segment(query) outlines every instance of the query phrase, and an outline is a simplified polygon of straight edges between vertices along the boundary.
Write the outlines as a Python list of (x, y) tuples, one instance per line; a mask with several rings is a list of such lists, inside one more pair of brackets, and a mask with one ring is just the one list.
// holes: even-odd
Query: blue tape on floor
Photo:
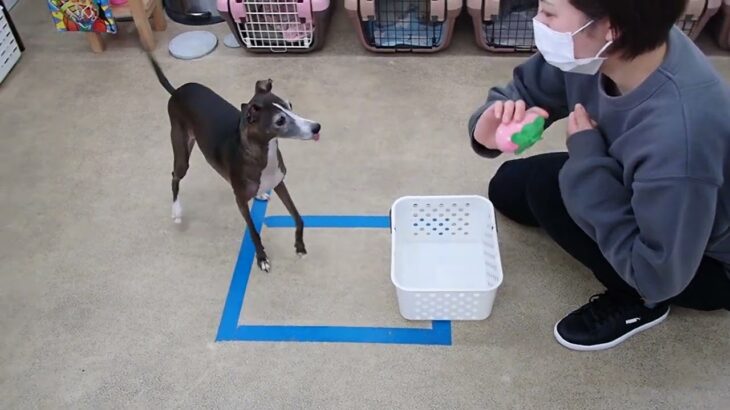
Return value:
[(323, 326), (297, 326), (275, 325), (243, 325), (238, 327), (230, 340), (260, 341), (271, 342), (318, 342), (359, 343), (447, 345), (451, 345), (451, 324), (447, 321), (434, 321), (431, 329), (405, 328), (371, 327)]
[[(244, 301), (248, 280), (254, 265), (255, 249), (247, 228), (244, 235), (223, 311), (216, 339), (218, 341), (298, 342), (378, 343), (393, 344), (452, 345), (451, 321), (433, 321), (431, 329), (425, 328), (359, 327), (345, 326), (243, 325), (238, 324)], [(306, 228), (389, 228), (390, 222), (388, 216), (303, 216)], [(254, 201), (251, 210), (251, 215), (255, 226), (260, 230), (262, 223), (271, 228), (290, 228), (295, 226), (290, 216), (277, 216), (265, 217), (268, 202)]]
[[(390, 228), (390, 219), (386, 216), (302, 216), (306, 228), (375, 228)], [(292, 217), (288, 216), (270, 216), (265, 219), (265, 226), (272, 228), (293, 228), (295, 225)]]
[[(238, 325), (239, 316), (242, 309), (244, 296), (247, 286), (248, 280), (255, 256), (255, 248), (250, 236), (250, 232), (246, 228), (233, 274), (218, 331), (217, 340), (230, 340)], [(264, 218), (267, 206), (267, 202), (255, 201), (251, 209), (251, 217), (258, 231), (260, 232), (261, 222)]]

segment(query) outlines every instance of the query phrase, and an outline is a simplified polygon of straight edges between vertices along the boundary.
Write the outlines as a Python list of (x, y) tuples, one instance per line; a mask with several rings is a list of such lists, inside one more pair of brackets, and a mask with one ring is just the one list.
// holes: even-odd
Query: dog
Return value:
[(179, 197), (180, 182), (188, 172), (190, 155), (196, 143), (208, 163), (231, 185), (237, 205), (249, 230), (255, 246), (258, 268), (269, 273), (271, 265), (262, 244), (260, 235), (252, 221), (248, 206), (249, 201), (254, 198), (268, 201), (271, 190), (275, 192), (295, 221), (295, 251), (302, 258), (307, 253), (303, 238), (304, 223), (284, 183), (286, 169), (278, 144), (278, 139), (319, 140), (320, 124), (301, 117), (293, 112), (292, 104), (272, 93), (272, 79), (256, 81), (253, 97), (239, 109), (208, 88), (198, 83), (187, 83), (176, 89), (171, 84), (152, 55), (147, 55), (160, 83), (170, 95), (168, 106), (174, 162), (172, 176), (172, 217), (175, 223), (181, 223), (182, 209)]

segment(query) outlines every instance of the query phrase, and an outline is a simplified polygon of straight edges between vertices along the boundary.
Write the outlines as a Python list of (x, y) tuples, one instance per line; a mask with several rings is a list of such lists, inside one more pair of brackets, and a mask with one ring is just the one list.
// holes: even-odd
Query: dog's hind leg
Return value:
[(194, 139), (185, 129), (184, 125), (177, 121), (172, 121), (171, 140), (173, 149), (174, 163), (172, 175), (172, 192), (173, 196), (172, 213), (172, 218), (175, 223), (182, 223), (182, 206), (179, 197), (179, 188), (180, 182), (186, 174), (189, 167), (189, 160), (192, 149), (194, 145)]
[(294, 220), (296, 225), (295, 238), (295, 248), (298, 255), (303, 256), (307, 254), (303, 238), (304, 223), (283, 181), (282, 181), (273, 189), (279, 197)]

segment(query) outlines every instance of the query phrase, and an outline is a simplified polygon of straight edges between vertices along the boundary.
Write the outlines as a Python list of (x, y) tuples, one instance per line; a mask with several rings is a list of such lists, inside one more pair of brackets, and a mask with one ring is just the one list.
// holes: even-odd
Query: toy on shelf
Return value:
[(117, 26), (108, 0), (48, 0), (48, 5), (50, 9), (53, 21), (58, 31), (83, 32), (108, 33), (117, 33)]
[(526, 113), (524, 120), (517, 122), (514, 121), (507, 124), (502, 124), (498, 127), (495, 135), (497, 146), (502, 152), (509, 153), (520, 154), (532, 146), (542, 138), (545, 123), (545, 119), (541, 116), (535, 113)]

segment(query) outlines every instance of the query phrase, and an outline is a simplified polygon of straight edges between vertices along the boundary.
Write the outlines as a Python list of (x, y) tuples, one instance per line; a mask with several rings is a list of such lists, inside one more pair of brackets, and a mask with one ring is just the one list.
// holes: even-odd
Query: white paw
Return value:
[(269, 273), (271, 269), (271, 265), (270, 262), (266, 259), (262, 260), (260, 260), (258, 264), (259, 264), (259, 268), (265, 272)]
[(256, 199), (262, 201), (267, 201), (270, 199), (270, 195), (267, 193), (261, 193), (256, 196)]
[(305, 252), (297, 252), (297, 257), (298, 255), (299, 259), (304, 259), (307, 255), (307, 253)]
[(183, 212), (181, 204), (179, 200), (179, 199), (172, 203), (172, 218), (174, 222), (174, 223), (178, 224), (182, 222), (182, 216)]

